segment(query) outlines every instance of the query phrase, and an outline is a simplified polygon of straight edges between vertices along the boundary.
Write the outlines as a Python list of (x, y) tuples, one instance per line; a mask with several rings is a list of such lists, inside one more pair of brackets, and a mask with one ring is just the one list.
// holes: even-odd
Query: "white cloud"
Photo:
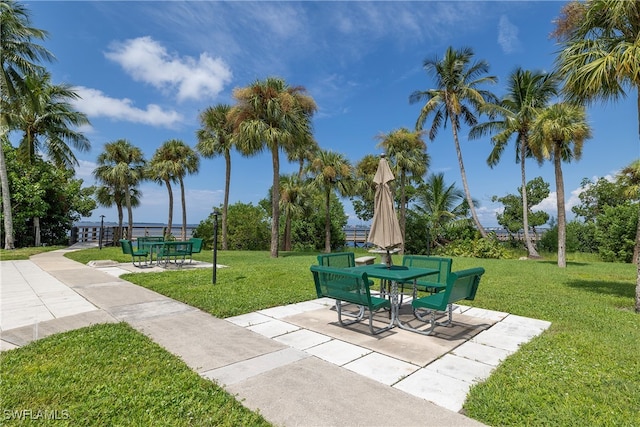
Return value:
[(508, 54), (519, 50), (520, 46), (520, 42), (518, 38), (518, 27), (511, 23), (507, 16), (503, 15), (500, 18), (498, 26), (498, 42), (504, 52)]
[(164, 46), (147, 36), (127, 40), (123, 42), (113, 42), (105, 56), (118, 64), (137, 81), (148, 83), (161, 90), (177, 90), (177, 100), (215, 98), (232, 79), (232, 72), (225, 62), (219, 58), (214, 58), (205, 52), (200, 54), (199, 58), (175, 56), (169, 53)]
[(163, 110), (160, 106), (153, 104), (147, 105), (146, 109), (141, 109), (134, 106), (132, 101), (126, 98), (120, 99), (108, 97), (99, 90), (83, 87), (76, 87), (76, 91), (80, 97), (74, 103), (75, 108), (91, 117), (104, 117), (113, 119), (164, 127), (171, 128), (184, 119), (182, 115), (175, 111), (171, 110)]
[(94, 183), (93, 170), (97, 167), (97, 163), (85, 160), (78, 160), (79, 166), (75, 168), (76, 177), (82, 179), (86, 185), (91, 185)]

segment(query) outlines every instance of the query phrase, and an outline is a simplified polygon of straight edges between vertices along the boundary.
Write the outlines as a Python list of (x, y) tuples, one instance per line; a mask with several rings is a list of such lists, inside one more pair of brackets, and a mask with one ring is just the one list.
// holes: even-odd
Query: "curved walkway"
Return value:
[(111, 267), (102, 269), (82, 265), (63, 256), (69, 249), (40, 254), (27, 261), (2, 261), (0, 328), (2, 333), (0, 349), (13, 348), (45, 336), (98, 323), (125, 321), (183, 360), (202, 376), (216, 381), (250, 408), (258, 411), (275, 425), (318, 426), (350, 425), (457, 426), (477, 426), (481, 424), (458, 413), (471, 384), (487, 377), (493, 369), (519, 346), (548, 327), (548, 322), (479, 309), (459, 307), (453, 319), (460, 322), (434, 336), (424, 337), (396, 328), (376, 338), (356, 328), (336, 327), (336, 313), (329, 309), (332, 301), (318, 300), (265, 310), (227, 319), (219, 319), (192, 307), (116, 277), (126, 270)]

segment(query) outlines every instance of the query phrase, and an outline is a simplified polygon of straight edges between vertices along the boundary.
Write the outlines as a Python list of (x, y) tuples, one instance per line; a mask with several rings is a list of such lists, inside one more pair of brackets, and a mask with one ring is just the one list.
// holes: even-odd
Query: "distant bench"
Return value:
[[(369, 288), (369, 279), (365, 272), (359, 273), (347, 271), (340, 268), (328, 267), (320, 265), (312, 265), (310, 268), (313, 275), (317, 294), (319, 298), (325, 297), (335, 299), (339, 323), (343, 326), (347, 326), (360, 321), (364, 318), (364, 313), (365, 309), (369, 311), (369, 327), (372, 334), (377, 334), (391, 328), (393, 323), (393, 318), (389, 325), (383, 328), (374, 329), (373, 324), (373, 313), (383, 308), (392, 308), (388, 299), (371, 296)], [(344, 313), (347, 316), (356, 318), (352, 321), (345, 323), (342, 319), (342, 302), (347, 302), (360, 306), (358, 314), (348, 313)]]

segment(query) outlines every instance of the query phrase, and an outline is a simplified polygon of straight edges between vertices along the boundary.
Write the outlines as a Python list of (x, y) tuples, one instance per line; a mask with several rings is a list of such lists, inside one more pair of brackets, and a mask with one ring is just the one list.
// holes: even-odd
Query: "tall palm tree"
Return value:
[(548, 105), (549, 100), (558, 92), (557, 86), (558, 82), (557, 76), (552, 73), (526, 70), (518, 68), (509, 76), (507, 92), (499, 104), (487, 106), (493, 116), (499, 118), (474, 126), (469, 137), (476, 138), (489, 132), (496, 133), (492, 138), (493, 148), (487, 160), (490, 167), (497, 165), (512, 136), (516, 135), (516, 142), (515, 146), (516, 154), (515, 159), (520, 165), (522, 191), (524, 237), (529, 256), (535, 258), (539, 256), (529, 232), (528, 210), (525, 159), (532, 156), (529, 139), (531, 126), (539, 111)]
[(164, 184), (168, 192), (168, 213), (167, 226), (164, 238), (168, 239), (172, 233), (173, 223), (173, 208), (174, 202), (173, 191), (171, 183), (177, 181), (174, 172), (174, 165), (175, 153), (172, 148), (167, 143), (163, 143), (156, 151), (147, 165), (147, 169), (146, 173), (147, 177), (161, 185)]
[(98, 156), (97, 161), (98, 166), (94, 169), (93, 174), (95, 178), (106, 185), (114, 187), (119, 192), (123, 192), (128, 213), (128, 229), (127, 238), (131, 239), (133, 229), (132, 190), (144, 179), (145, 163), (143, 154), (140, 148), (134, 146), (128, 141), (124, 139), (105, 144), (104, 151)]
[(406, 227), (406, 212), (407, 204), (406, 187), (412, 181), (417, 182), (421, 181), (429, 165), (430, 159), (426, 151), (426, 145), (422, 137), (424, 131), (410, 131), (405, 128), (399, 128), (387, 134), (381, 133), (377, 138), (381, 141), (379, 145), (383, 147), (391, 163), (392, 170), (398, 181), (400, 189), (400, 215), (399, 219), (402, 235), (404, 240)]
[(442, 59), (434, 58), (425, 60), (422, 67), (432, 76), (436, 84), (435, 88), (422, 91), (414, 91), (409, 98), (411, 103), (426, 101), (422, 107), (416, 123), (416, 130), (422, 130), (428, 116), (433, 114), (433, 119), (429, 134), (429, 139), (434, 140), (440, 127), (446, 125), (447, 121), (451, 121), (451, 127), (464, 190), (467, 201), (470, 207), (473, 220), (478, 230), (483, 237), (488, 236), (477, 216), (468, 185), (458, 134), (463, 122), (470, 126), (477, 125), (476, 115), (487, 102), (494, 102), (496, 98), (494, 94), (478, 87), (484, 84), (497, 82), (497, 76), (487, 76), (489, 65), (485, 60), (473, 62), (474, 51), (468, 47), (456, 50), (449, 46)]
[(225, 182), (224, 197), (222, 213), (222, 250), (228, 250), (228, 220), (227, 222), (230, 187), (231, 171), (231, 151), (234, 145), (233, 140), (233, 127), (231, 121), (227, 118), (232, 106), (225, 104), (219, 104), (213, 107), (209, 107), (200, 114), (200, 118), (201, 128), (196, 131), (198, 141), (196, 145), (196, 149), (204, 158), (211, 158), (219, 155), (223, 155), (225, 159)]
[[(171, 180), (179, 182), (181, 194), (182, 218), (181, 239), (186, 241), (187, 214), (186, 205), (186, 198), (184, 182), (185, 175), (197, 173), (199, 168), (199, 158), (196, 152), (192, 148), (182, 141), (177, 139), (173, 139), (165, 142), (157, 151), (159, 160), (157, 164), (163, 164), (158, 168), (167, 173)], [(171, 228), (167, 231), (171, 234)]]
[[(125, 198), (124, 193), (116, 187), (108, 185), (100, 185), (96, 190), (96, 200), (100, 206), (106, 207), (108, 208), (114, 205), (116, 206), (118, 219), (118, 227), (114, 237), (114, 242), (116, 242), (122, 237), (123, 219), (123, 207), (125, 204)], [(136, 188), (130, 189), (131, 197), (131, 207), (137, 207), (140, 205), (140, 200), (141, 194)]]
[(317, 108), (314, 100), (303, 87), (290, 87), (283, 79), (270, 77), (264, 80), (255, 82), (249, 86), (235, 89), (233, 95), (238, 103), (232, 109), (229, 115), (233, 124), (238, 149), (245, 155), (255, 155), (266, 149), (271, 153), (273, 170), (271, 199), (272, 209), (271, 239), (270, 252), (272, 257), (278, 257), (279, 239), (279, 200), (280, 164), (279, 151), (283, 150), (288, 153), (298, 145), (310, 141), (307, 135), (311, 134), (311, 117)]
[(304, 211), (304, 202), (307, 198), (307, 190), (302, 179), (297, 174), (281, 175), (280, 186), (280, 210), (284, 216), (284, 220), (285, 226), (283, 235), (282, 250), (287, 251), (291, 251), (292, 247), (291, 236), (291, 225), (293, 217), (300, 216)]
[[(5, 140), (8, 133), (11, 129), (12, 123), (11, 115), (17, 107), (16, 103), (22, 96), (29, 96), (24, 86), (24, 76), (28, 74), (43, 70), (39, 62), (52, 60), (53, 56), (47, 49), (35, 42), (35, 40), (44, 40), (48, 36), (47, 32), (31, 26), (29, 11), (24, 5), (12, 0), (0, 1), (0, 60), (2, 67), (0, 82), (0, 139)], [(5, 234), (4, 249), (14, 249), (14, 238), (11, 201), (4, 149), (0, 148), (0, 183), (2, 191), (3, 218)]]
[(311, 185), (324, 193), (325, 197), (325, 252), (331, 252), (331, 225), (330, 208), (331, 194), (337, 191), (343, 196), (351, 195), (354, 184), (352, 167), (348, 159), (341, 154), (328, 150), (320, 150), (316, 156), (308, 166), (308, 171), (311, 177)]
[(583, 107), (567, 103), (556, 103), (540, 112), (533, 123), (531, 131), (531, 147), (539, 158), (553, 159), (555, 173), (558, 219), (558, 267), (566, 268), (566, 224), (565, 195), (562, 168), (562, 162), (570, 163), (573, 159), (580, 160), (584, 141), (591, 137), (591, 130), (586, 119), (586, 113)]
[(443, 173), (429, 175), (425, 183), (419, 186), (416, 195), (414, 205), (415, 211), (426, 218), (429, 229), (429, 250), (436, 245), (445, 245), (444, 237), (445, 231), (448, 226), (456, 222), (468, 220), (469, 207), (466, 201), (464, 191), (458, 188), (453, 184), (447, 186), (445, 182)]
[[(636, 89), (638, 112), (638, 130), (640, 136), (640, 61), (638, 61), (638, 34), (640, 34), (640, 5), (638, 1), (590, 0), (586, 2), (571, 2), (564, 7), (554, 34), (562, 44), (562, 49), (557, 58), (557, 67), (565, 80), (564, 90), (572, 99), (587, 103), (602, 101), (617, 100), (625, 95), (628, 89)], [(640, 314), (640, 263), (638, 261), (635, 302), (635, 311)], [(640, 250), (640, 233), (637, 234), (635, 253)], [(640, 223), (640, 208), (638, 212)]]
[[(74, 110), (68, 102), (79, 97), (68, 84), (51, 85), (50, 76), (47, 72), (28, 74), (23, 82), (29, 96), (20, 97), (12, 115), (12, 127), (23, 133), (18, 148), (19, 160), (27, 164), (32, 164), (36, 156), (41, 152), (46, 153), (56, 166), (70, 169), (79, 164), (69, 144), (81, 151), (88, 151), (90, 147), (89, 140), (75, 128), (89, 123), (85, 114)], [(33, 222), (35, 233), (35, 245), (39, 247), (41, 243), (40, 230), (40, 217), (34, 217)]]

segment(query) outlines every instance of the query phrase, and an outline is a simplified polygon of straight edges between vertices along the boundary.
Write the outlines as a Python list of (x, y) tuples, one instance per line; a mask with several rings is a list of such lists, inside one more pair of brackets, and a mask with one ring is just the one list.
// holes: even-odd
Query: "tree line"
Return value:
[[(489, 136), (493, 147), (486, 161), (491, 168), (499, 162), (509, 142), (513, 139), (521, 174), (523, 229), (529, 257), (539, 256), (529, 235), (528, 198), (525, 163), (527, 159), (554, 162), (558, 215), (558, 266), (566, 267), (566, 221), (562, 164), (580, 159), (584, 142), (591, 137), (584, 106), (601, 101), (615, 101), (640, 85), (640, 1), (590, 0), (567, 3), (561, 10), (553, 35), (560, 45), (555, 68), (549, 72), (517, 68), (507, 79), (506, 92), (501, 98), (486, 87), (498, 82), (485, 61), (476, 59), (472, 48), (448, 48), (442, 57), (427, 58), (422, 65), (432, 82), (431, 88), (413, 91), (408, 102), (422, 104), (413, 130), (401, 128), (380, 136), (380, 141), (393, 165), (400, 197), (398, 201), (401, 227), (406, 234), (409, 183), (421, 186), (429, 161), (423, 137), (435, 140), (440, 129), (450, 124), (468, 213), (482, 239), (489, 236), (478, 219), (468, 185), (459, 138), (464, 125), (471, 139)], [(195, 151), (180, 141), (166, 141), (147, 164), (139, 149), (122, 139), (106, 145), (94, 174), (101, 183), (99, 203), (110, 203), (126, 207), (131, 227), (138, 183), (148, 178), (165, 185), (172, 198), (171, 183), (179, 183), (184, 202), (184, 175), (197, 172), (199, 157), (225, 156), (226, 166), (225, 198), (222, 209), (222, 243), (227, 245), (228, 199), (232, 149), (246, 157), (267, 151), (271, 154), (273, 174), (270, 195), (270, 255), (278, 257), (281, 213), (285, 216), (284, 229), (288, 230), (287, 220), (296, 210), (294, 198), (295, 178), (311, 185), (324, 196), (325, 228), (325, 250), (331, 250), (330, 204), (333, 194), (357, 198), (359, 217), (367, 219), (373, 187), (363, 179), (374, 162), (371, 158), (361, 160), (354, 168), (342, 154), (321, 149), (313, 138), (312, 119), (318, 106), (303, 86), (292, 86), (280, 78), (270, 77), (233, 90), (234, 105), (215, 105), (201, 114)], [(52, 84), (43, 63), (54, 56), (36, 42), (45, 38), (47, 32), (31, 27), (27, 9), (17, 1), (1, 1), (2, 93), (0, 176), (2, 183), (5, 249), (14, 247), (13, 210), (7, 160), (12, 149), (7, 135), (14, 130), (22, 135), (14, 159), (26, 168), (43, 152), (54, 166), (71, 170), (78, 164), (71, 148), (81, 151), (90, 149), (89, 141), (75, 128), (88, 122), (85, 115), (72, 109), (68, 101), (77, 96), (69, 86)], [(290, 161), (300, 162), (300, 172), (281, 188), (280, 152)], [(627, 166), (633, 208), (640, 217), (637, 199), (637, 163)], [(42, 210), (33, 209), (32, 226), (38, 231)], [(636, 309), (640, 311), (640, 268), (636, 288)], [(636, 255), (640, 239), (640, 221), (636, 220)], [(183, 201), (183, 220), (187, 210)], [(288, 187), (293, 194), (282, 193)]]

